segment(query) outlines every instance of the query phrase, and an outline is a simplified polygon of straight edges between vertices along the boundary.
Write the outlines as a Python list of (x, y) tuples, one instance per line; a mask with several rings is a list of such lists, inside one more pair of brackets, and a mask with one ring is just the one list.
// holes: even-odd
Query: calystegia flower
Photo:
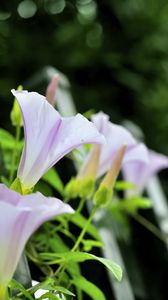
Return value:
[(13, 275), (23, 250), (27, 241), (33, 232), (43, 223), (53, 217), (66, 213), (72, 213), (73, 209), (67, 204), (65, 204), (60, 200), (56, 198), (50, 197), (47, 198), (40, 193), (39, 192), (28, 195), (23, 196), (16, 192), (9, 189), (4, 185), (0, 183), (0, 299), (2, 300), (6, 299), (6, 292), (7, 286)]
[(17, 98), (20, 107), (24, 125), (25, 143), (17, 175), (24, 187), (31, 189), (48, 169), (52, 167), (56, 163), (64, 156), (75, 148), (87, 143), (104, 143), (104, 138), (98, 131), (95, 125), (80, 114), (72, 117), (63, 118), (46, 100), (46, 98), (35, 92), (28, 93), (27, 91), (18, 91), (12, 90), (13, 95)]

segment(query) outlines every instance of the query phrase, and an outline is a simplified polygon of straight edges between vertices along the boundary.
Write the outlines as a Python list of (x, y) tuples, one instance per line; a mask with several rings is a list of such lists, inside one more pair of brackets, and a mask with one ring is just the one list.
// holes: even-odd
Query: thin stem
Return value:
[(92, 220), (94, 215), (95, 215), (96, 212), (98, 207), (96, 206), (95, 206), (92, 211), (86, 223), (79, 236), (75, 244), (71, 250), (73, 252), (77, 249), (83, 238), (86, 232), (89, 225)]
[[(71, 250), (71, 252), (75, 252), (83, 238), (86, 232), (88, 227), (94, 216), (98, 208), (98, 206), (95, 206), (92, 211), (87, 221), (78, 238), (76, 242)], [(55, 274), (56, 277), (60, 271), (61, 272), (60, 276), (62, 276), (61, 273), (62, 275), (62, 271), (64, 271), (66, 267), (65, 264), (66, 263), (62, 263), (56, 271)], [(60, 283), (60, 278), (59, 281)]]
[(11, 184), (14, 178), (15, 169), (15, 165), (17, 156), (17, 151), (18, 143), (20, 139), (21, 127), (19, 124), (16, 128), (15, 146), (13, 150), (12, 157), (11, 167), (9, 177), (10, 184)]
[(60, 264), (60, 265), (54, 274), (56, 277), (60, 271), (61, 271), (64, 266), (64, 262)]
[(76, 213), (80, 213), (82, 210), (84, 206), (86, 200), (85, 197), (82, 197), (80, 200), (78, 207), (76, 211)]
[[(61, 282), (63, 275), (64, 272), (66, 268), (66, 266), (67, 265), (64, 264), (60, 265), (60, 270), (59, 271), (60, 273), (59, 278), (57, 283), (59, 284)], [(56, 273), (57, 273), (57, 272), (56, 271)]]
[(166, 243), (166, 237), (164, 237), (164, 236), (156, 226), (154, 225), (149, 221), (142, 216), (138, 214), (133, 214), (132, 217), (138, 222), (146, 228), (151, 232), (158, 238), (165, 243)]

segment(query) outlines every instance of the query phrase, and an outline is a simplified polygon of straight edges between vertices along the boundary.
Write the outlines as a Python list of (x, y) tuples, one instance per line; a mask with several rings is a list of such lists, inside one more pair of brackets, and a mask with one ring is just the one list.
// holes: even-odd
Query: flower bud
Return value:
[(91, 154), (89, 156), (88, 160), (84, 165), (84, 166), (80, 171), (77, 177), (80, 178), (89, 178), (87, 177), (94, 179), (96, 178), (98, 168), (99, 164), (99, 160), (101, 151), (101, 147), (98, 143), (97, 145), (94, 145), (92, 151), (91, 149)]
[(94, 189), (94, 179), (90, 178), (86, 178), (82, 180), (81, 178), (81, 180), (79, 194), (79, 195), (81, 198), (85, 198), (85, 199), (89, 198), (93, 195)]
[(67, 184), (65, 188), (65, 197), (68, 199), (73, 199), (78, 197), (79, 195), (81, 181), (76, 178), (71, 178), (71, 179)]
[(112, 189), (111, 191), (108, 187), (104, 186), (100, 186), (98, 190), (95, 192), (93, 200), (94, 204), (98, 206), (105, 207), (110, 201), (112, 197)]
[(49, 84), (48, 85), (46, 92), (46, 98), (51, 105), (54, 106), (54, 105), (56, 101), (55, 97), (58, 84), (59, 76), (58, 74), (55, 74), (52, 78)]
[(79, 173), (77, 177), (77, 180), (80, 180), (79, 192), (79, 196), (83, 198), (90, 198), (93, 194), (94, 190), (95, 180), (96, 177), (99, 164), (100, 153), (101, 151), (101, 146), (99, 145), (94, 145), (90, 155), (87, 162), (86, 163)]
[(108, 204), (112, 197), (113, 192), (113, 188), (117, 178), (120, 171), (123, 158), (125, 153), (126, 147), (126, 145), (123, 145), (119, 151), (113, 162), (111, 167), (105, 176), (100, 185), (94, 196), (93, 200), (95, 205), (101, 206), (105, 206)]
[(88, 159), (88, 160), (84, 166), (80, 171), (76, 178), (72, 178), (65, 188), (65, 194), (68, 199), (76, 198), (77, 197), (86, 198), (86, 199), (91, 197), (94, 191), (94, 186), (99, 162), (100, 152), (101, 150), (100, 145), (94, 145), (91, 154)]
[[(23, 124), (22, 118), (19, 105), (16, 99), (17, 98), (14, 98), (13, 107), (10, 114), (11, 121), (13, 126), (22, 126)], [(16, 89), (19, 91), (23, 90), (23, 88), (21, 85)]]

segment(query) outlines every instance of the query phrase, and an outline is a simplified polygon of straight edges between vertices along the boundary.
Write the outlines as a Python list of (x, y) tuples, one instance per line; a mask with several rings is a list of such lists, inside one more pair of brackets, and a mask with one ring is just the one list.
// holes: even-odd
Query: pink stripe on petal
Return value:
[(163, 169), (168, 168), (168, 157), (164, 155), (158, 153), (147, 149), (148, 148), (144, 145), (143, 145), (146, 149), (148, 153), (149, 158), (147, 162), (144, 162), (139, 160), (127, 162), (123, 167), (123, 173), (125, 180), (134, 183), (137, 187), (137, 191), (138, 193), (142, 193), (150, 178), (151, 177), (155, 174)]

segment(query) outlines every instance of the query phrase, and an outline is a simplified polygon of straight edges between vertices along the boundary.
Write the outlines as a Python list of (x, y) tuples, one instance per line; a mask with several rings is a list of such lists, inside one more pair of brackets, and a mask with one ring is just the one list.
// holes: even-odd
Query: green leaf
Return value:
[(37, 192), (37, 191), (41, 193), (45, 196), (47, 197), (51, 197), (53, 193), (51, 192), (53, 192), (51, 187), (45, 182), (43, 181), (39, 181), (35, 186), (33, 191), (36, 192)]
[(133, 183), (124, 181), (118, 181), (115, 183), (115, 187), (113, 187), (117, 190), (126, 190), (135, 189), (135, 185)]
[(79, 277), (76, 277), (70, 282), (74, 284), (74, 285), (78, 287), (88, 295), (94, 300), (106, 300), (106, 299), (102, 291), (95, 285), (82, 276), (77, 276)]
[(93, 109), (90, 109), (83, 113), (83, 116), (88, 119), (91, 119), (92, 115), (96, 113), (95, 109), (91, 108)]
[[(99, 257), (89, 253), (83, 252), (68, 252), (64, 253), (42, 253), (41, 252), (40, 257), (46, 260), (50, 260), (50, 264), (54, 264), (56, 259), (61, 259), (61, 262), (66, 262), (70, 261), (77, 262), (83, 262), (87, 260), (94, 260), (98, 261), (104, 265), (109, 271), (113, 273), (114, 277), (119, 281), (121, 281), (122, 277), (122, 270), (120, 266), (112, 261), (108, 259)], [(51, 259), (55, 259), (55, 260), (51, 261)]]
[(41, 178), (48, 183), (62, 195), (63, 195), (64, 190), (64, 186), (61, 179), (60, 178), (58, 174), (54, 168), (52, 168)]
[(57, 291), (55, 292), (59, 292), (67, 295), (74, 296), (76, 295), (67, 289), (61, 286), (56, 286), (53, 288)]
[(50, 292), (46, 292), (46, 293), (39, 297), (38, 300), (47, 299), (56, 300), (60, 300), (60, 297), (59, 297), (55, 295)]
[(51, 250), (53, 250), (55, 252), (62, 252), (69, 251), (68, 247), (64, 242), (59, 235), (55, 233), (53, 238), (50, 238), (49, 240), (49, 244), (51, 248)]
[[(3, 129), (0, 129), (0, 146), (1, 144), (2, 148), (7, 149), (12, 149), (16, 147), (16, 142), (14, 136), (12, 135), (7, 131)], [(23, 141), (21, 141), (17, 144), (18, 150), (21, 150), (23, 146)]]
[(152, 207), (152, 203), (150, 199), (148, 198), (137, 196), (133, 196), (135, 197), (130, 197), (121, 201), (120, 201), (116, 203), (112, 203), (111, 207), (112, 211), (114, 206), (115, 209), (121, 210), (125, 210), (127, 213), (134, 214), (136, 213), (138, 209), (148, 209)]
[(27, 299), (34, 300), (34, 299), (20, 283), (13, 279), (12, 279), (10, 283), (10, 285), (9, 285), (12, 290), (19, 290), (26, 298)]

